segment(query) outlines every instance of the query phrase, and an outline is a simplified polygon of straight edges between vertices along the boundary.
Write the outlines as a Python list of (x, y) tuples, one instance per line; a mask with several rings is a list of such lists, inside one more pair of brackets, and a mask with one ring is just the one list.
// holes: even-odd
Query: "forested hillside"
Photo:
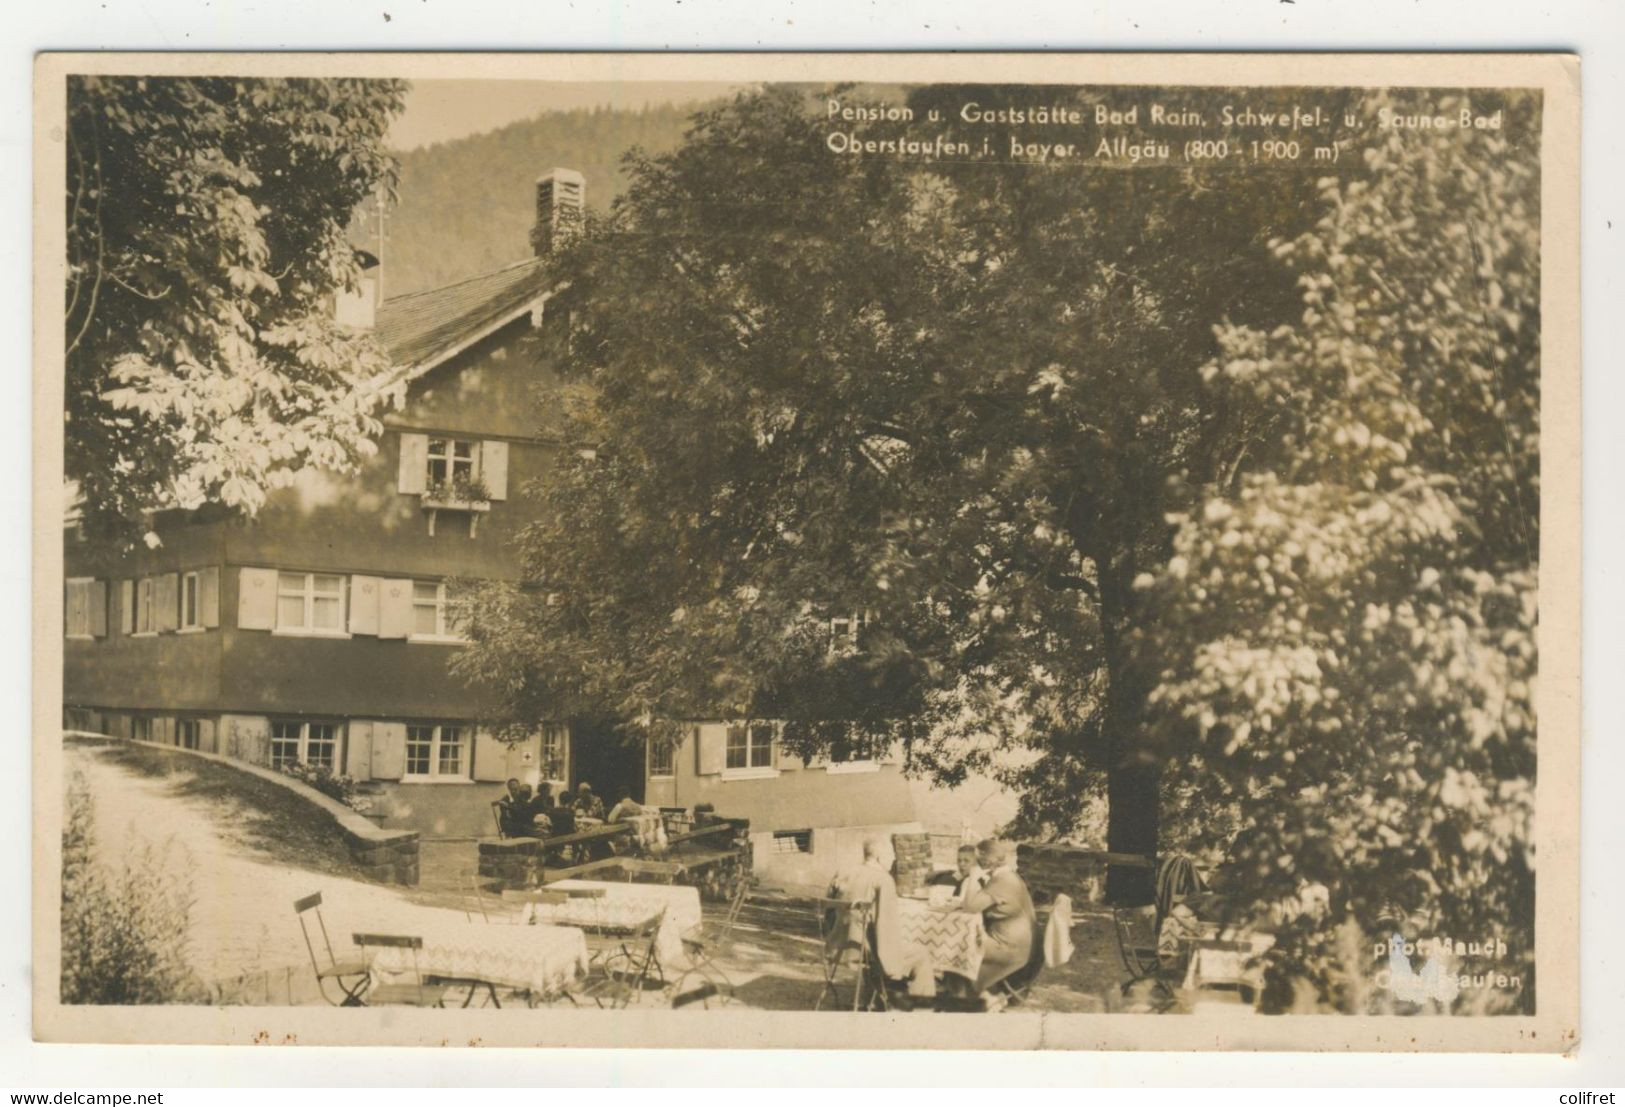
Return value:
[[(573, 168), (586, 175), (588, 206), (602, 211), (624, 188), (621, 160), (626, 151), (638, 145), (650, 152), (663, 152), (677, 145), (697, 104), (626, 110), (604, 108), (543, 114), (490, 132), (402, 153), (399, 204), (389, 213), (384, 252), (386, 297), (439, 286), (528, 256), (528, 234), (534, 219), (534, 182), (541, 173), (555, 167)], [(369, 211), (368, 221), (355, 227), (355, 241), (367, 249), (377, 249), (377, 224)]]

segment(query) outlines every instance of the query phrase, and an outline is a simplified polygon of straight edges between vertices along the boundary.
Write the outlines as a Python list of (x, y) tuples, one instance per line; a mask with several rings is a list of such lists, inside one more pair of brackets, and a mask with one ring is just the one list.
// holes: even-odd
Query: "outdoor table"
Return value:
[(682, 957), (682, 934), (701, 925), (701, 904), (698, 889), (690, 886), (623, 883), (570, 878), (546, 885), (547, 891), (602, 891), (602, 895), (572, 899), (562, 904), (531, 903), (526, 906), (525, 921), (578, 927), (599, 932), (629, 933), (650, 922), (662, 909), (665, 913), (658, 938), (657, 951), (663, 964), (676, 964)]
[(984, 926), (981, 914), (933, 909), (925, 900), (899, 897), (897, 904), (901, 940), (906, 945), (918, 947), (926, 952), (935, 971), (955, 974), (974, 982), (979, 973), (983, 957)]
[(1222, 932), (1217, 926), (1206, 924), (1203, 936), (1192, 941), (1183, 987), (1189, 1003), (1193, 1005), (1204, 1002), (1240, 1003), (1242, 986), (1252, 987), (1256, 993), (1262, 983), (1257, 969), (1249, 969), (1247, 962), (1271, 947), (1275, 941), (1273, 935), (1256, 932), (1241, 934)]
[(494, 926), (453, 917), (445, 920), (414, 919), (408, 929), (424, 941), (415, 961), (410, 949), (380, 949), (369, 966), (375, 983), (399, 982), (417, 969), (423, 976), (483, 986), (524, 990), (537, 997), (555, 994), (588, 971), (589, 958), (585, 934), (579, 929), (560, 926), (518, 927)]

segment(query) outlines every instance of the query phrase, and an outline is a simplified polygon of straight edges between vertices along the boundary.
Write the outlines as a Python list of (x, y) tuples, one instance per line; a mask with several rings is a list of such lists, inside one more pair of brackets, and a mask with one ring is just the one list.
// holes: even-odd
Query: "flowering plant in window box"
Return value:
[(459, 475), (448, 480), (434, 483), (427, 486), (423, 495), (422, 505), (426, 508), (469, 511), (489, 511), (491, 496), (488, 488), (480, 477)]
[(373, 807), (371, 797), (358, 792), (355, 780), (346, 774), (337, 774), (325, 765), (314, 765), (294, 760), (281, 766), (281, 772), (344, 804), (359, 813), (369, 813)]

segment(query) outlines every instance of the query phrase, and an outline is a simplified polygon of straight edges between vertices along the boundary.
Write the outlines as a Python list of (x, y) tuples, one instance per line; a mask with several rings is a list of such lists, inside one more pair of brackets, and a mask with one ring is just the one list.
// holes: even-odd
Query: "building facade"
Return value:
[(559, 447), (549, 430), (548, 288), (544, 259), (555, 235), (578, 220), (584, 182), (559, 169), (538, 181), (537, 257), (442, 288), (373, 303), (373, 281), (335, 305), (342, 322), (376, 329), (404, 389), (404, 402), (386, 416), (376, 455), (352, 476), (308, 470), (250, 520), (214, 509), (167, 513), (154, 523), (162, 544), (124, 552), (66, 534), (64, 717), (68, 726), (205, 750), (276, 768), (297, 760), (349, 775), (375, 792), (375, 810), (386, 826), (417, 829), (427, 837), (491, 834), (490, 804), (507, 778), (592, 785), (601, 793), (629, 791), (645, 802), (678, 807), (711, 802), (719, 813), (751, 819), (764, 858), (788, 852), (822, 855), (871, 828), (907, 825), (914, 819), (909, 789), (896, 761), (807, 765), (781, 751), (771, 725), (690, 724), (679, 742), (637, 749), (562, 720), (513, 745), (499, 740), (481, 721), (489, 715), (486, 697), (447, 669), (460, 643), (448, 613), (448, 589), (461, 579), (517, 580), (521, 572), (512, 541), (535, 513), (522, 488), (545, 478)]

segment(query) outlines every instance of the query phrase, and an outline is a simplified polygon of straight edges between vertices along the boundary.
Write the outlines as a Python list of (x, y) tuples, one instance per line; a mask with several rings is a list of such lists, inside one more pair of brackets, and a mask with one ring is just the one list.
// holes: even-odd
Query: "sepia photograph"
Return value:
[(1578, 1034), (1578, 63), (1564, 55), (1306, 57), (546, 56), (41, 55), (37, 73), (36, 471), (35, 1035), (51, 1041), (753, 1046), (1564, 1050)]

